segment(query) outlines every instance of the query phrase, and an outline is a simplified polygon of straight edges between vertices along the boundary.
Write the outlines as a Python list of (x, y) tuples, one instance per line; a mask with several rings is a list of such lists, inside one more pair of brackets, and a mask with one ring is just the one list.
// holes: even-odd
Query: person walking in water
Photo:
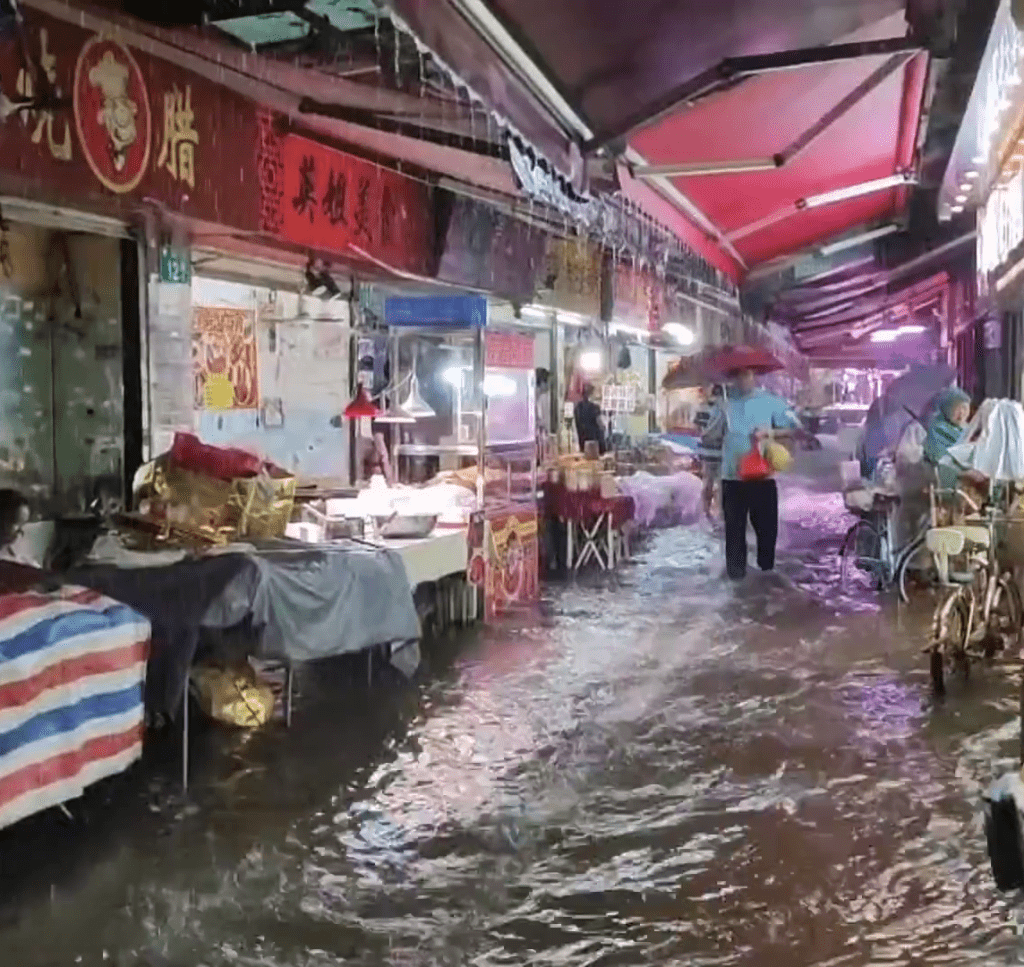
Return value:
[(755, 443), (770, 439), (787, 439), (800, 425), (788, 402), (782, 398), (758, 388), (754, 370), (744, 369), (729, 374), (735, 384), (720, 407), (726, 420), (722, 448), (722, 500), (725, 534), (727, 574), (731, 580), (743, 580), (747, 571), (747, 525), (749, 519), (757, 539), (757, 564), (765, 572), (774, 570), (779, 526), (777, 485), (774, 479), (743, 480), (740, 475), (740, 463)]

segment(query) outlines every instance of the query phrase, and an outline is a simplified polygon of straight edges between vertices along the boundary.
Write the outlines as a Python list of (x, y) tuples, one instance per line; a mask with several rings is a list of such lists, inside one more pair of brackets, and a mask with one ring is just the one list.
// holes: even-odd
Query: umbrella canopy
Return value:
[(759, 347), (744, 345), (728, 345), (717, 348), (710, 353), (706, 364), (708, 373), (712, 379), (720, 379), (742, 370), (751, 370), (762, 375), (784, 369), (784, 364), (770, 352)]
[(871, 404), (866, 417), (864, 443), (865, 456), (872, 459), (897, 446), (908, 425), (916, 419), (923, 420), (925, 412), (936, 395), (951, 385), (955, 378), (955, 371), (946, 364), (914, 366), (890, 384), (886, 391)]
[(663, 380), (662, 387), (666, 390), (686, 389), (704, 386), (716, 381), (714, 377), (709, 374), (708, 361), (712, 350), (705, 349), (693, 355), (682, 357), (671, 366)]

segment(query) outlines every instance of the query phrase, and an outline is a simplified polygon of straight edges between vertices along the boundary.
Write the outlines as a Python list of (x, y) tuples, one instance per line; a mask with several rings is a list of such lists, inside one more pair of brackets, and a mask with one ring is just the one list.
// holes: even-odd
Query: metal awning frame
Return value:
[[(711, 68), (677, 87), (658, 102), (626, 121), (619, 129), (598, 135), (585, 145), (586, 153), (595, 153), (625, 140), (639, 131), (652, 126), (714, 93), (748, 77), (875, 56), (894, 55), (882, 66), (888, 69), (892, 60), (900, 59), (898, 63), (841, 111), (840, 117), (909, 58), (925, 49), (919, 42), (905, 36), (871, 41), (865, 41), (797, 49), (769, 54), (726, 58)], [(826, 123), (825, 129), (835, 122), (836, 118)], [(874, 73), (864, 83), (875, 78)]]

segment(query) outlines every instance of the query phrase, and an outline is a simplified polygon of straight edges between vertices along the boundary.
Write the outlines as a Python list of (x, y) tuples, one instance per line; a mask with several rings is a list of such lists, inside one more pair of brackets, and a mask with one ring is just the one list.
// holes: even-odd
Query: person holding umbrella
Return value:
[(741, 473), (741, 463), (752, 447), (769, 439), (787, 439), (801, 426), (787, 400), (758, 388), (757, 376), (781, 368), (781, 364), (767, 353), (746, 346), (723, 351), (716, 366), (732, 380), (733, 386), (722, 403), (725, 425), (722, 449), (722, 487), (721, 496), (725, 529), (727, 576), (734, 581), (743, 579), (747, 571), (747, 522), (752, 524), (757, 540), (757, 564), (764, 573), (774, 570), (779, 526), (777, 484), (771, 476), (745, 480)]

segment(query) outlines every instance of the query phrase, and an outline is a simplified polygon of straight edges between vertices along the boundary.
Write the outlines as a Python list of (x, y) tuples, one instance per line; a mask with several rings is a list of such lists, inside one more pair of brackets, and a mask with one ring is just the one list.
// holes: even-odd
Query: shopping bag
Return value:
[(765, 447), (765, 459), (775, 473), (783, 473), (790, 469), (793, 463), (793, 457), (787, 448), (776, 442), (769, 442)]
[(770, 477), (772, 473), (771, 467), (761, 451), (759, 444), (755, 442), (749, 452), (742, 457), (739, 466), (739, 475), (742, 481), (759, 480)]

